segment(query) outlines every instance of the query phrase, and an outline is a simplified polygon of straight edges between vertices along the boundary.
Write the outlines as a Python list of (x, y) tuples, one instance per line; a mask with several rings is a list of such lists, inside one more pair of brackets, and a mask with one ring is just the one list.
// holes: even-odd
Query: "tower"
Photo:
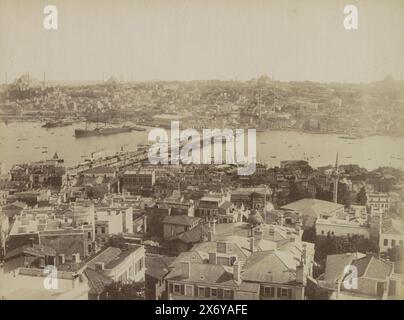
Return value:
[(333, 202), (337, 203), (338, 191), (339, 176), (338, 161), (338, 152), (336, 155), (336, 160), (334, 169), (332, 174), (333, 180)]

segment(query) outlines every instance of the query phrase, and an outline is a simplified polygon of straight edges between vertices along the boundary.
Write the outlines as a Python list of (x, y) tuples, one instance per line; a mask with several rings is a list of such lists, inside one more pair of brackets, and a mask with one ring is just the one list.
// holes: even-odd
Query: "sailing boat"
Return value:
[[(86, 124), (85, 129), (75, 129), (75, 134), (73, 135), (77, 138), (93, 136), (109, 135), (127, 132), (131, 132), (133, 128), (129, 126), (115, 127), (109, 127), (99, 128), (98, 125), (99, 121), (98, 115), (98, 111), (97, 114), (97, 124), (95, 129), (88, 129), (87, 124), (88, 122), (86, 118)], [(106, 126), (106, 121), (105, 124)]]

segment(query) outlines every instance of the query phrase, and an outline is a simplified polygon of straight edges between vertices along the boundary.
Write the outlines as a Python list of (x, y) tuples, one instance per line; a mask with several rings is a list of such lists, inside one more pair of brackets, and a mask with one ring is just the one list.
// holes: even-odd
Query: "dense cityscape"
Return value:
[(356, 137), (376, 135), (403, 135), (404, 107), (404, 83), (388, 76), (382, 81), (365, 84), (352, 84), (301, 82), (286, 82), (276, 81), (265, 75), (249, 81), (196, 81), (134, 82), (119, 80), (113, 77), (93, 84), (63, 84), (47, 83), (45, 73), (41, 81), (34, 78), (27, 73), (10, 84), (3, 84), (0, 88), (1, 100), (0, 115), (3, 120), (34, 120), (41, 119), (50, 126), (60, 126), (68, 124), (74, 120), (107, 122), (118, 124), (124, 120), (149, 126), (166, 126), (172, 119), (181, 120), (185, 127), (254, 128), (258, 130), (293, 130), (320, 133), (338, 133)]
[[(333, 162), (314, 167), (311, 157), (282, 158), (275, 166), (258, 159), (253, 175), (239, 175), (235, 164), (151, 164), (147, 156), (149, 145), (138, 143), (133, 150), (116, 150), (87, 157), (79, 162), (67, 165), (62, 155), (67, 151), (55, 152), (44, 145), (41, 158), (3, 164), (0, 175), (0, 299), (66, 299), (99, 300), (109, 299), (158, 300), (206, 299), (213, 300), (275, 300), (404, 299), (404, 173), (401, 167), (381, 165), (377, 168), (365, 168), (340, 155), (345, 150), (333, 150)], [(155, 127), (170, 128), (171, 121), (180, 121), (184, 128), (253, 128), (259, 131), (290, 131), (337, 135), (348, 143), (373, 136), (403, 137), (404, 131), (404, 81), (387, 77), (382, 81), (363, 84), (351, 84), (277, 81), (266, 75), (247, 81), (162, 81), (134, 82), (112, 77), (96, 83), (58, 83), (35, 79), (27, 73), (9, 84), (0, 86), (0, 117), (5, 126), (30, 122), (40, 123), (42, 132), (67, 128), (75, 140), (98, 136), (113, 136), (117, 141), (128, 132), (141, 134)], [(296, 148), (290, 140), (289, 150)]]

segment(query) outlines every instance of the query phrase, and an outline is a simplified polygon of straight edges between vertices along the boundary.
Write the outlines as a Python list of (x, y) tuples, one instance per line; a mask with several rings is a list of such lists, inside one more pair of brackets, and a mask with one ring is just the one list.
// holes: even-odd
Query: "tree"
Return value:
[(389, 248), (387, 253), (390, 260), (394, 262), (404, 260), (404, 251), (401, 246), (397, 245), (395, 247)]
[(377, 253), (378, 249), (377, 245), (369, 239), (363, 238), (365, 237), (355, 235), (351, 237), (336, 237), (327, 235), (326, 237), (317, 237), (315, 247), (315, 260), (319, 263), (324, 267), (326, 258), (329, 255), (347, 253), (357, 252), (368, 253)]
[(316, 193), (315, 198), (321, 200), (328, 201), (332, 201), (333, 199), (333, 194), (332, 192), (328, 190), (324, 190), (320, 187), (316, 187)]
[(366, 205), (367, 201), (367, 198), (366, 191), (365, 187), (362, 187), (357, 195), (357, 197), (356, 202), (360, 205)]
[(261, 214), (256, 211), (255, 212), (250, 214), (248, 218), (248, 223), (252, 226), (250, 227), (254, 227), (263, 223), (264, 221), (261, 215)]
[(303, 231), (302, 237), (302, 241), (313, 243), (317, 242), (316, 241), (316, 231), (314, 226)]
[(351, 203), (350, 194), (349, 189), (347, 184), (343, 183), (339, 183), (338, 185), (338, 189), (337, 202), (346, 206), (349, 206)]
[(129, 246), (128, 245), (122, 234), (115, 234), (117, 235), (112, 235), (108, 240), (108, 245), (114, 247), (118, 248), (125, 249)]
[(294, 182), (290, 183), (289, 198), (293, 203), (293, 201), (297, 201), (302, 199), (310, 197), (310, 196), (307, 190), (304, 189), (302, 185)]

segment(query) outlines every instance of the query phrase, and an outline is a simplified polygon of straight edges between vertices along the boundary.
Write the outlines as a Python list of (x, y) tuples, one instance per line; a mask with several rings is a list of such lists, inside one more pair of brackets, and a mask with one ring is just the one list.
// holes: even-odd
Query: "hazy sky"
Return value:
[[(279, 80), (299, 80), (351, 82), (364, 82), (383, 79), (387, 74), (404, 79), (404, 0), (293, 0), (287, 1), (281, 0), (122, 0), (0, 0), (0, 82), (4, 82), (6, 72), (9, 82), (24, 73), (29, 72), (40, 80), (45, 71), (47, 80), (100, 80), (111, 75), (128, 80), (152, 80), (233, 79), (246, 80), (265, 73)], [(59, 15), (59, 30), (50, 31), (43, 29), (43, 7), (49, 4), (57, 5)], [(346, 31), (343, 26), (344, 15), (343, 9), (346, 4), (355, 4), (359, 11), (359, 29), (355, 31)]]

